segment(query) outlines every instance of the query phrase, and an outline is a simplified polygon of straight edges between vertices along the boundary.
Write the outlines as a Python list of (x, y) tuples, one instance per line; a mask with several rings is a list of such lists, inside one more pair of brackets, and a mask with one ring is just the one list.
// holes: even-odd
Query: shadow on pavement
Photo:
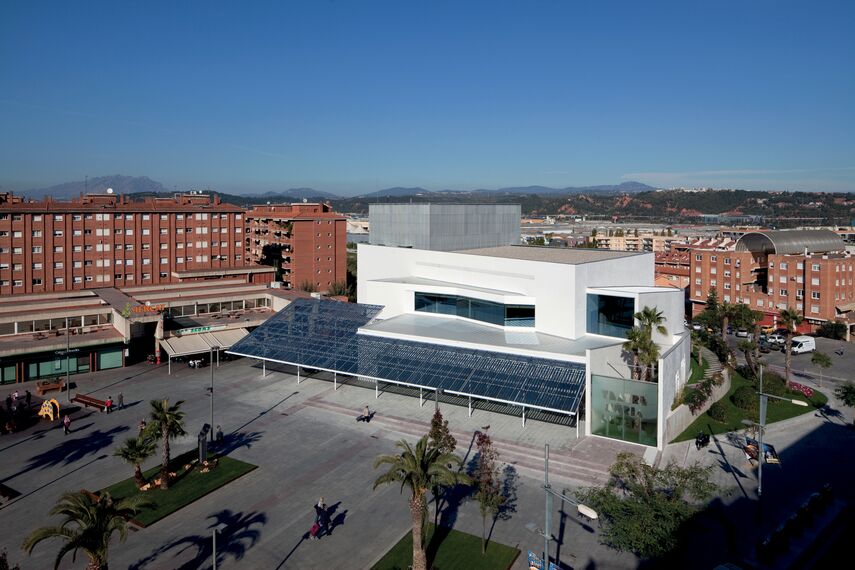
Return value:
[(245, 514), (227, 509), (206, 517), (213, 520), (208, 527), (212, 533), (187, 536), (160, 547), (147, 557), (139, 560), (130, 566), (130, 570), (142, 570), (170, 551), (174, 551), (172, 557), (180, 556), (189, 550), (194, 557), (176, 568), (180, 570), (196, 570), (205, 566), (213, 566), (213, 552), (212, 535), (215, 529), (220, 528), (217, 537), (217, 565), (222, 564), (228, 556), (237, 561), (241, 560), (249, 549), (253, 547), (260, 539), (261, 531), (256, 525), (264, 526), (268, 520), (266, 514), (255, 512)]

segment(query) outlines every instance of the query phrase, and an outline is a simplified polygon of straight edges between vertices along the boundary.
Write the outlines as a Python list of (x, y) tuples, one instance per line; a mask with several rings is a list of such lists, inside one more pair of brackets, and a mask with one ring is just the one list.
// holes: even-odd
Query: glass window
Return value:
[(633, 315), (635, 311), (633, 298), (619, 297), (603, 295), (589, 294), (587, 302), (588, 320), (587, 333), (618, 337), (625, 337), (628, 330), (632, 328), (634, 324)]

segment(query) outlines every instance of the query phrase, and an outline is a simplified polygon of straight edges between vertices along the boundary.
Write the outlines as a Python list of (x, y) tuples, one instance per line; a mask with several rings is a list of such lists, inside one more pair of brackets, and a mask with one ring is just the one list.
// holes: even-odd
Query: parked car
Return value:
[(814, 338), (809, 336), (797, 336), (792, 339), (791, 354), (797, 354), (813, 352), (816, 350), (816, 343)]
[(739, 328), (736, 333), (736, 337), (744, 338), (748, 338), (749, 337), (749, 333), (747, 329), (745, 328)]
[(693, 323), (692, 325), (692, 329), (696, 331), (701, 331), (702, 329), (702, 327), (700, 323)]
[(767, 339), (769, 343), (774, 344), (783, 345), (785, 342), (785, 336), (778, 333), (774, 333), (769, 335)]

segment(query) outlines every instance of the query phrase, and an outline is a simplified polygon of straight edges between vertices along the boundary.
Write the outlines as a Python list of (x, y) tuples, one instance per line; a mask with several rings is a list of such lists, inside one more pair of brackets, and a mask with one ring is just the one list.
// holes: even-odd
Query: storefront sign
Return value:
[(226, 325), (210, 325), (208, 326), (204, 326), (188, 328), (180, 329), (173, 332), (174, 336), (182, 336), (190, 334), (196, 334), (226, 329)]

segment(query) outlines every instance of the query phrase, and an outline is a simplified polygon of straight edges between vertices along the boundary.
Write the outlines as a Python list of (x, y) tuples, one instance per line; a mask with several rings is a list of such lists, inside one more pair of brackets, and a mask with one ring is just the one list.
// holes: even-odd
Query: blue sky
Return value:
[(353, 1), (259, 2), (51, 2), (8, 0), (0, 3), (0, 187), (18, 190), (109, 174), (147, 175), (169, 186), (252, 192), (306, 186), (347, 195), (398, 185), (464, 189), (524, 185), (570, 186), (638, 180), (656, 186), (701, 186), (839, 191), (855, 190), (855, 2), (734, 1), (624, 2), (404, 2)]

